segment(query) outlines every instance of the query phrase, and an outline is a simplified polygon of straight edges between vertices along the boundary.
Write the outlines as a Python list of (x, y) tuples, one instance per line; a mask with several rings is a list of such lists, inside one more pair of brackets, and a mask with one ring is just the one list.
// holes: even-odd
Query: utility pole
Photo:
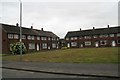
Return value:
[(20, 4), (20, 61), (22, 61), (22, 2), (23, 1), (19, 0)]

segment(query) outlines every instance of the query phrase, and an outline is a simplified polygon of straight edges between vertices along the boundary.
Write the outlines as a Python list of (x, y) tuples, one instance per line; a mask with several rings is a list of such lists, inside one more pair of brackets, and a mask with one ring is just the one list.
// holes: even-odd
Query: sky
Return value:
[[(108, 23), (110, 26), (111, 27), (113, 27), (118, 25), (118, 1), (120, 0), (21, 0), (23, 5), (22, 18), (22, 26), (30, 28), (30, 26), (33, 26), (34, 29), (39, 29), (43, 28), (46, 31), (51, 31), (53, 32), (61, 38), (65, 38), (64, 37), (68, 31), (74, 31), (82, 29), (82, 30), (91, 29), (94, 27), (96, 28), (100, 28), (107, 27)], [(20, 20), (19, 19), (19, 0), (1, 0), (0, 5), (0, 9), (1, 13), (0, 14), (0, 23), (3, 23), (12, 25), (16, 25), (17, 22), (18, 24)]]

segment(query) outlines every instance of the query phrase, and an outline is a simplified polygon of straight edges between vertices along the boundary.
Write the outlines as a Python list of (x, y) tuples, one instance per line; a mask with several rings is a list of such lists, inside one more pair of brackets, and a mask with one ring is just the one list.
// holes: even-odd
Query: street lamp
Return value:
[(23, 1), (19, 0), (20, 4), (20, 61), (22, 61), (22, 2)]

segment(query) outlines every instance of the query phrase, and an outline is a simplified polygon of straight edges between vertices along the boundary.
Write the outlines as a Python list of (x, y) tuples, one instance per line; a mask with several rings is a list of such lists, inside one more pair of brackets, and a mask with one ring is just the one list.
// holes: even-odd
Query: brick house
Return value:
[[(22, 41), (25, 45), (28, 53), (29, 52), (36, 51), (45, 50), (58, 49), (59, 47), (59, 37), (57, 35), (50, 31), (44, 31), (42, 27), (41, 30), (33, 29), (33, 26), (30, 27), (32, 28), (28, 28), (22, 27)], [(20, 28), (19, 29), (18, 24), (15, 25), (17, 26), (5, 24), (0, 24), (2, 28), (2, 53), (10, 53), (10, 44), (17, 42), (19, 42)]]
[(65, 38), (67, 46), (68, 47), (73, 48), (77, 48), (92, 47), (119, 47), (120, 45), (120, 26), (114, 27), (109, 27), (109, 24), (107, 28), (101, 28), (95, 29), (95, 27), (92, 28), (94, 29), (85, 30), (81, 30), (81, 29), (78, 31), (70, 31), (66, 34)]

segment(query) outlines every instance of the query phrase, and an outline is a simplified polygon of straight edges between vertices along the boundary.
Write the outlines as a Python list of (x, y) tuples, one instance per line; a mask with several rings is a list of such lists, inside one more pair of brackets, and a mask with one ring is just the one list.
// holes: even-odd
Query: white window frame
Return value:
[(117, 44), (120, 44), (119, 41), (120, 40), (117, 40)]
[(99, 36), (100, 38), (107, 37), (108, 37), (108, 34), (104, 34)]
[(10, 39), (13, 39), (13, 34), (8, 34), (8, 38)]
[(120, 33), (117, 33), (117, 37), (120, 37)]
[(48, 36), (48, 40), (51, 40), (50, 36), (49, 38)]
[(72, 47), (77, 46), (77, 42), (71, 42), (71, 45)]
[(52, 40), (56, 40), (56, 38), (52, 38)]
[(22, 39), (26, 39), (26, 35), (22, 35)]
[(42, 47), (43, 49), (47, 49), (47, 43), (42, 43)]
[(86, 41), (85, 44), (85, 46), (91, 46), (91, 41)]
[(91, 39), (91, 36), (84, 36), (85, 39)]
[(37, 40), (40, 40), (40, 36), (37, 36)]
[(35, 43), (29, 43), (29, 49), (35, 49)]
[(56, 48), (56, 44), (54, 43), (52, 43), (52, 48)]
[(47, 40), (47, 37), (41, 37), (41, 40)]
[(69, 40), (69, 38), (66, 38), (66, 40)]
[[(107, 40), (102, 40), (100, 41), (100, 45), (107, 45)], [(102, 44), (103, 41), (104, 41), (105, 44)]]
[(14, 34), (14, 39), (19, 39), (19, 38), (18, 34)]
[(98, 38), (98, 36), (96, 35), (94, 35), (93, 38)]
[(31, 36), (29, 34), (27, 37), (28, 40), (31, 40)]
[(110, 37), (114, 37), (116, 35), (113, 34), (109, 34)]

